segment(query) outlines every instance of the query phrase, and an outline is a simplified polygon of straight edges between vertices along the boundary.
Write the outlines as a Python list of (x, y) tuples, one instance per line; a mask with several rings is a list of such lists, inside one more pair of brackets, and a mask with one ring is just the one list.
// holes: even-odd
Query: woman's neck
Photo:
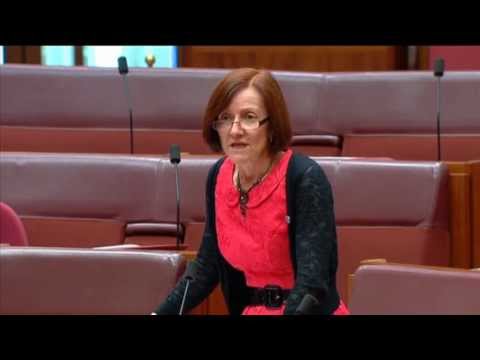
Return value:
[(253, 184), (257, 182), (262, 180), (268, 173), (278, 158), (278, 154), (273, 156), (267, 155), (258, 160), (254, 162), (248, 162), (236, 164), (236, 170), (234, 173), (234, 178), (237, 179), (239, 178), (243, 189), (247, 189)]

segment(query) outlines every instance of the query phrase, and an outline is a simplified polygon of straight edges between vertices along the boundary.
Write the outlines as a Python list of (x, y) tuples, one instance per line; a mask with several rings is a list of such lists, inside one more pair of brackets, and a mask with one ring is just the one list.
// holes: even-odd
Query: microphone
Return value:
[(118, 72), (122, 75), (124, 82), (124, 86), (125, 96), (127, 100), (128, 107), (129, 113), (129, 117), (130, 139), (130, 151), (132, 155), (134, 153), (133, 142), (133, 114), (130, 95), (129, 92), (127, 79), (126, 75), (127, 75), (129, 71), (126, 57), (122, 56), (118, 58)]
[(179, 315), (182, 315), (184, 306), (190, 283), (190, 282), (194, 282), (196, 279), (197, 266), (195, 262), (194, 261), (190, 261), (187, 265), (184, 277), (187, 281), (185, 291), (182, 299), (181, 306), (179, 311)]
[(297, 308), (295, 312), (295, 315), (307, 315), (312, 314), (313, 311), (312, 311), (314, 307), (319, 305), (320, 303), (317, 298), (308, 293), (303, 297), (303, 298), (301, 302)]
[(436, 114), (437, 136), (437, 160), (441, 162), (441, 154), (440, 131), (440, 107), (441, 103), (440, 92), (440, 79), (444, 73), (444, 59), (439, 58), (435, 60), (434, 67), (434, 75), (437, 79), (437, 85), (436, 87), (437, 91), (436, 107), (437, 105)]
[(179, 145), (173, 144), (170, 148), (170, 162), (175, 166), (176, 172), (176, 194), (177, 212), (176, 223), (177, 227), (176, 231), (177, 237), (176, 245), (178, 250), (181, 242), (184, 243), (181, 239), (180, 232), (180, 201), (179, 178), (179, 174), (178, 165), (181, 160), (181, 154)]

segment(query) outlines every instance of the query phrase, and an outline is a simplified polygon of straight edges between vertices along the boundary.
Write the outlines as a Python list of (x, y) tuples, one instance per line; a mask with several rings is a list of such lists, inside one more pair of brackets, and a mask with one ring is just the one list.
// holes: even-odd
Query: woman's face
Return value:
[(220, 115), (218, 120), (227, 120), (226, 122), (233, 120), (233, 124), (217, 130), (219, 135), (222, 148), (225, 154), (236, 164), (251, 161), (255, 161), (264, 156), (268, 156), (268, 121), (253, 129), (250, 128), (252, 123), (255, 124), (256, 120), (260, 121), (265, 119), (268, 115), (266, 111), (262, 97), (254, 87), (248, 87), (238, 92), (233, 98), (231, 102), (228, 106)]

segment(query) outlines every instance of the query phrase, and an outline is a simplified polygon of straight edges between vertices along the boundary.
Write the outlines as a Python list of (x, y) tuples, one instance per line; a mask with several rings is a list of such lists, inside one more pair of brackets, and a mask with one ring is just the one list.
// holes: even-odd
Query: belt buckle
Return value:
[(264, 294), (265, 306), (268, 308), (278, 308), (282, 306), (283, 302), (283, 292), (281, 287), (276, 285), (268, 285), (264, 287)]

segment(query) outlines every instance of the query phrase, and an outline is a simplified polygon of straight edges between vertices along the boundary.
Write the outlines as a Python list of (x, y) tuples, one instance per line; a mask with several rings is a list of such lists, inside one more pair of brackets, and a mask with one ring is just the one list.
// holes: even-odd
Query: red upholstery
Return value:
[[(324, 122), (335, 128), (335, 133), (343, 136), (342, 156), (385, 156), (403, 160), (436, 160), (436, 81), (431, 72), (420, 72), (385, 72), (334, 74), (327, 74), (328, 90), (324, 100), (328, 105), (328, 110), (325, 116)], [(450, 161), (464, 161), (480, 158), (480, 114), (478, 110), (478, 104), (480, 97), (480, 71), (456, 72), (449, 71), (441, 80), (441, 103), (442, 159)]]
[(361, 265), (355, 273), (351, 300), (349, 304), (349, 308), (352, 314), (362, 315), (390, 315), (395, 314), (426, 315), (457, 314), (455, 315), (480, 314), (480, 272), (459, 269), (445, 268), (438, 268), (386, 263), (387, 264)]
[[(124, 97), (122, 80), (116, 69), (76, 67), (50, 67), (30, 65), (2, 65), (1, 70), (0, 93), (2, 97), (0, 147), (7, 151), (129, 153), (129, 133), (128, 110)], [(185, 152), (205, 154), (212, 153), (201, 138), (202, 117), (209, 97), (217, 83), (223, 78), (228, 70), (198, 69), (136, 69), (128, 75), (133, 108), (135, 152), (143, 154), (167, 154), (170, 143), (178, 143)], [(317, 145), (313, 150), (315, 155), (338, 155), (340, 151), (340, 140), (322, 121), (325, 103), (317, 100), (325, 93), (324, 75), (312, 73), (275, 72), (286, 98), (293, 124), (294, 136), (316, 135), (307, 145)], [(305, 140), (301, 136), (297, 143), (301, 147)]]
[[(4, 153), (0, 160), (0, 174), (5, 200), (14, 205), (24, 221), (33, 245), (48, 246), (93, 247), (126, 244), (154, 245), (171, 244), (175, 242), (176, 201), (175, 194), (175, 170), (167, 158), (139, 157), (112, 155)], [(433, 162), (416, 162), (338, 158), (314, 158), (323, 168), (331, 183), (334, 192), (339, 248), (339, 286), (342, 294), (346, 294), (346, 279), (365, 258), (379, 257), (398, 262), (448, 266), (450, 261), (450, 231), (449, 227), (447, 170), (444, 164)], [(185, 229), (185, 241), (190, 250), (197, 250), (202, 237), (205, 217), (205, 183), (208, 170), (218, 157), (192, 156), (183, 159), (179, 166), (181, 195), (181, 221)]]
[[(274, 71), (284, 93), (292, 121), (293, 137), (292, 146), (311, 155), (387, 157), (406, 160), (436, 160), (436, 81), (431, 72), (419, 71), (356, 73), (319, 73)], [(129, 153), (129, 133), (128, 110), (124, 98), (122, 81), (116, 69), (77, 67), (55, 67), (1, 64), (0, 77), (1, 115), (0, 150), (25, 151)], [(166, 154), (171, 143), (178, 143), (185, 152), (200, 154), (211, 153), (201, 137), (202, 116), (209, 96), (216, 85), (228, 70), (179, 68), (175, 69), (136, 69), (128, 75), (133, 104), (135, 152), (145, 154)], [(442, 160), (462, 161), (480, 158), (480, 122), (478, 108), (480, 89), (480, 71), (448, 71), (442, 79)]]
[(9, 206), (3, 202), (0, 202), (0, 243), (5, 244), (9, 244), (13, 246), (28, 246), (28, 240), (26, 232), (23, 224), (20, 218), (14, 210)]
[[(0, 158), (0, 178), (2, 185), (2, 194), (5, 200), (15, 206), (25, 225), (32, 246), (50, 246), (90, 247), (118, 245), (126, 243), (151, 244), (175, 243), (175, 225), (176, 218), (175, 171), (167, 158), (137, 157), (118, 155), (97, 155), (5, 152)], [(198, 248), (204, 221), (204, 190), (206, 174), (217, 157), (184, 158), (180, 164), (181, 194), (181, 219), (186, 229), (185, 236), (191, 247)]]
[(448, 179), (446, 166), (438, 163), (379, 160), (374, 161), (364, 160), (318, 160), (333, 186), (339, 251), (338, 285), (341, 293), (346, 299), (347, 289), (347, 277), (354, 272), (362, 260), (370, 258), (385, 258), (391, 261), (409, 263), (448, 266), (450, 262), (450, 236), (448, 210)]
[(0, 250), (0, 314), (130, 314), (145, 315), (150, 314), (172, 289), (185, 269), (185, 257), (176, 252), (152, 251), (108, 251), (84, 249), (23, 247), (5, 247)]

